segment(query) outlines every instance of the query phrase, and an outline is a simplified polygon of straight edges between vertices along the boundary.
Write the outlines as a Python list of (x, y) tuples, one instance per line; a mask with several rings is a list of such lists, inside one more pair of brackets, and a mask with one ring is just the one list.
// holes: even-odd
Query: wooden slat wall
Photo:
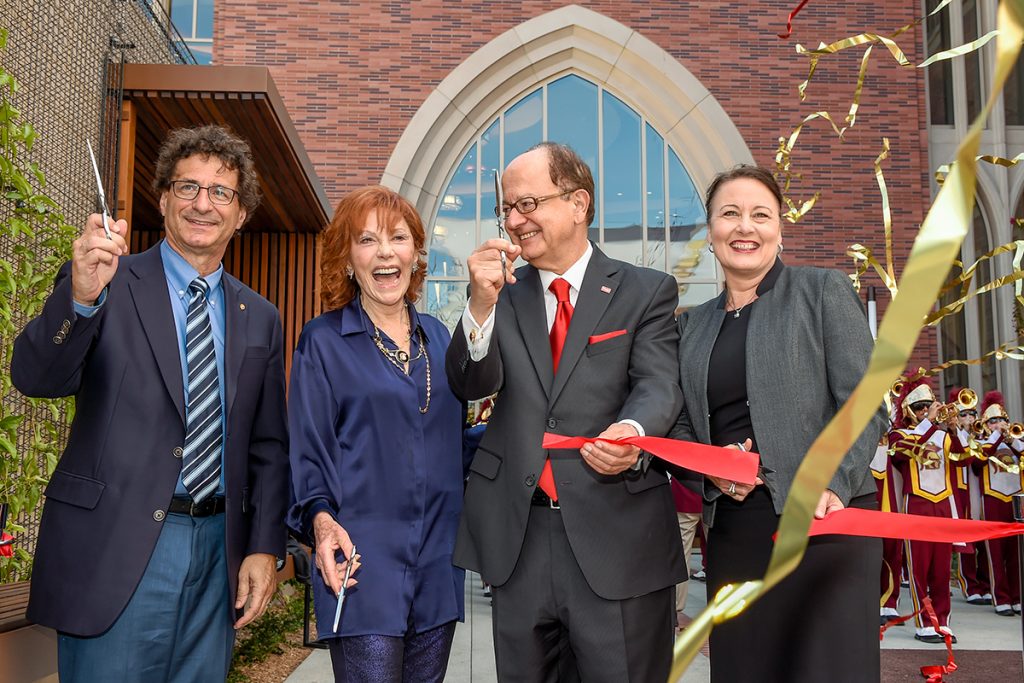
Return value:
[[(230, 243), (224, 258), (224, 269), (276, 305), (280, 311), (283, 325), (286, 374), (290, 372), (292, 354), (304, 324), (320, 313), (319, 290), (319, 268), (317, 254), (317, 235), (310, 233), (274, 233), (244, 231)], [(138, 253), (157, 243), (163, 232), (132, 230), (130, 240), (132, 253)]]

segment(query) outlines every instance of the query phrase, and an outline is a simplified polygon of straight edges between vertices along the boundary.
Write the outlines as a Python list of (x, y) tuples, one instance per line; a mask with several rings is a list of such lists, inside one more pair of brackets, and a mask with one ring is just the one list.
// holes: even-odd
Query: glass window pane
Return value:
[(450, 329), (454, 329), (465, 308), (467, 297), (468, 280), (461, 281), (429, 281), (425, 283), (426, 312), (436, 317)]
[(193, 27), (193, 20), (194, 0), (171, 0), (170, 7), (170, 17), (173, 24), (182, 37), (187, 38), (193, 37), (192, 31)]
[(675, 152), (669, 149), (669, 270), (680, 282), (691, 277), (712, 280), (717, 279), (717, 264), (714, 258), (706, 249), (707, 221), (701, 198)]
[(1010, 74), (1003, 90), (1005, 114), (1007, 125), (1024, 126), (1024, 55), (1022, 53)]
[[(573, 148), (590, 167), (594, 176), (595, 188), (600, 187), (598, 160), (598, 87), (574, 74), (559, 79), (549, 84), (547, 95), (548, 121), (548, 140), (565, 144)], [(601, 219), (599, 214), (595, 212), (594, 225), (598, 225)], [(595, 197), (591, 199), (595, 202), (595, 210), (600, 209)]]
[[(927, 73), (929, 88), (931, 123), (937, 125), (950, 125), (954, 124), (953, 103), (953, 93), (952, 66), (949, 59), (927, 66)], [(952, 47), (950, 35), (948, 10), (927, 18), (927, 52), (930, 56)], [(927, 13), (933, 12), (940, 0), (927, 0)]]
[(185, 41), (198, 64), (208, 65), (212, 63), (212, 55), (213, 45), (209, 42), (198, 43), (193, 41)]
[(481, 194), (480, 207), (480, 219), (481, 223), (479, 241), (482, 242), (493, 237), (498, 237), (497, 223), (494, 212), (497, 202), (494, 186), (494, 171), (500, 168), (500, 131), (499, 120), (496, 121), (482, 134), (480, 145), (481, 150), (480, 181)]
[(477, 147), (474, 143), (464, 157), (445, 191), (438, 211), (437, 218), (428, 238), (428, 278), (464, 276), (466, 259), (476, 246)]
[(196, 35), (193, 37), (212, 39), (213, 35), (214, 9), (214, 0), (196, 0)]
[(504, 115), (504, 125), (505, 147), (504, 161), (505, 165), (534, 145), (542, 141), (542, 107), (543, 103), (541, 90), (537, 90), (510, 108)]
[(719, 295), (718, 286), (716, 283), (682, 283), (680, 286), (679, 306), (676, 313), (699, 305)]
[(646, 194), (647, 256), (645, 265), (662, 270), (666, 267), (666, 237), (667, 233), (665, 219), (665, 184), (664, 180), (665, 148), (664, 139), (647, 123), (645, 129), (646, 159)]
[(620, 100), (605, 91), (602, 96), (604, 168), (604, 251), (611, 257), (637, 265), (642, 265), (642, 231), (640, 117)]
[[(995, 319), (993, 293), (985, 293), (972, 299), (977, 311), (979, 334), (979, 356), (996, 349)], [(972, 231), (975, 260), (991, 249), (984, 217), (976, 204), (974, 211)], [(995, 358), (989, 357), (982, 365), (982, 386), (984, 391), (998, 388), (998, 384)], [(993, 279), (992, 260), (980, 263), (975, 276), (974, 288), (984, 285)]]
[[(972, 122), (981, 111), (983, 105), (981, 89), (982, 84), (981, 61), (981, 51), (974, 51), (964, 56), (966, 79), (967, 110), (969, 118)], [(964, 44), (972, 42), (979, 37), (978, 19), (978, 9), (976, 0), (963, 0), (962, 8)]]

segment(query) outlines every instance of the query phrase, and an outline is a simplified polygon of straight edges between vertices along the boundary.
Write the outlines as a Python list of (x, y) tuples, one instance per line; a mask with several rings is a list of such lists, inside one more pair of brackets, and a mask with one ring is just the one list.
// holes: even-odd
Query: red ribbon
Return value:
[(787, 22), (787, 30), (785, 34), (776, 34), (781, 39), (788, 39), (792, 32), (792, 24), (795, 17), (810, 0), (802, 0), (799, 4), (789, 15)]
[(891, 620), (880, 627), (880, 641), (884, 633), (889, 627), (906, 622), (921, 612), (925, 612), (936, 632), (943, 635), (947, 651), (947, 661), (945, 665), (928, 665), (920, 667), (921, 674), (925, 677), (927, 683), (944, 683), (943, 675), (957, 670), (958, 668), (953, 655), (951, 635), (940, 630), (937, 617), (932, 605), (930, 598), (926, 596), (922, 601), (922, 607), (916, 612)]
[[(630, 437), (621, 439), (600, 439), (612, 443), (634, 445), (668, 462), (695, 472), (734, 481), (738, 483), (754, 485), (756, 479), (759, 463), (759, 456), (755, 453), (659, 437)], [(597, 440), (593, 438), (564, 436), (545, 432), (542, 447), (546, 449), (578, 449)]]
[(815, 519), (810, 528), (808, 536), (832, 534), (860, 536), (944, 543), (963, 543), (1000, 538), (1024, 534), (1024, 523), (942, 518), (895, 512), (885, 512), (853, 508), (846, 508), (829, 514), (824, 519)]

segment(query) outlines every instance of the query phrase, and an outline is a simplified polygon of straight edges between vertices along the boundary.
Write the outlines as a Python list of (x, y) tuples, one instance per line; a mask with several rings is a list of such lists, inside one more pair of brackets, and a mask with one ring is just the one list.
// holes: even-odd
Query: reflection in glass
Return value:
[(193, 33), (194, 0), (172, 0), (170, 4), (170, 19), (181, 36), (187, 38), (192, 37)]
[(664, 140), (649, 124), (645, 124), (646, 182), (646, 223), (648, 227), (645, 265), (661, 270), (665, 270), (667, 262), (666, 251), (667, 231), (665, 219), (665, 145)]
[(196, 29), (195, 38), (200, 38), (213, 39), (214, 8), (214, 0), (196, 0)]
[(620, 100), (605, 91), (602, 98), (602, 110), (604, 131), (603, 140), (604, 157), (603, 164), (604, 251), (608, 256), (636, 265), (642, 265), (641, 141), (641, 118)]
[(669, 270), (680, 282), (692, 278), (712, 280), (717, 279), (717, 264), (712, 255), (706, 251), (707, 228), (705, 211), (701, 199), (678, 157), (673, 150), (669, 150), (669, 204), (670, 216), (669, 239)]
[(510, 161), (534, 145), (542, 141), (543, 125), (542, 90), (538, 90), (523, 99), (508, 110), (504, 116), (505, 160), (506, 165)]
[(477, 197), (476, 176), (477, 144), (474, 143), (459, 164), (441, 200), (436, 221), (430, 232), (427, 247), (428, 277), (450, 277), (463, 276), (466, 259), (476, 246), (476, 207)]
[(450, 329), (454, 329), (460, 318), (466, 305), (468, 280), (460, 281), (426, 281), (425, 286), (426, 312), (436, 317)]
[(719, 295), (717, 283), (681, 283), (680, 288), (679, 307), (676, 312), (679, 312), (697, 306)]
[[(568, 145), (573, 148), (590, 167), (593, 175), (595, 188), (600, 187), (600, 174), (598, 152), (599, 141), (598, 134), (598, 86), (574, 75), (568, 75), (549, 84), (547, 90), (548, 126), (548, 139)], [(594, 226), (598, 225), (601, 219), (599, 212), (600, 208), (595, 198), (591, 197), (595, 207)], [(507, 161), (512, 158), (506, 156)]]
[(499, 119), (492, 124), (481, 137), (480, 147), (481, 151), (480, 176), (480, 217), (481, 221), (479, 243), (489, 239), (499, 237), (496, 221), (494, 217), (494, 209), (497, 204), (497, 199), (494, 189), (494, 172), (501, 168), (500, 150)]

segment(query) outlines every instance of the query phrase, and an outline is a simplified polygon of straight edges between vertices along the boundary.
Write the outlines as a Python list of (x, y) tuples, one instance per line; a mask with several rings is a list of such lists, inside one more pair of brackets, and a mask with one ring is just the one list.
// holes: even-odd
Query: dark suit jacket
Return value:
[[(493, 336), (485, 359), (472, 361), (460, 322), (447, 355), (448, 380), (461, 399), (479, 399), (499, 391), (492, 416), (470, 468), (463, 514), (455, 551), (455, 564), (480, 572), (485, 581), (499, 586), (507, 581), (518, 561), (530, 510), (530, 500), (547, 455), (551, 456), (565, 528), (577, 561), (592, 589), (605, 599), (625, 599), (676, 584), (686, 576), (673, 501), (665, 474), (654, 467), (612, 476), (600, 475), (585, 464), (577, 450), (542, 450), (543, 432), (594, 437), (614, 422), (626, 418), (638, 421), (649, 436), (663, 436), (670, 428), (681, 405), (676, 355), (677, 335), (673, 315), (677, 300), (676, 284), (670, 276), (609, 259), (595, 248), (584, 278), (556, 376), (552, 377), (552, 360), (539, 274), (531, 265), (516, 269), (517, 283), (503, 289), (497, 305)], [(621, 330), (626, 333), (591, 343), (591, 337)]]
[[(158, 245), (141, 254), (122, 257), (103, 306), (93, 318), (77, 318), (73, 305), (69, 263), (63, 267), (41, 314), (29, 323), (16, 340), (11, 370), (13, 383), (25, 395), (37, 397), (76, 396), (76, 413), (67, 445), (47, 488), (33, 570), (28, 619), (80, 637), (103, 633), (120, 614), (145, 571), (179, 475), (184, 434), (183, 380), (173, 315)], [(285, 556), (288, 465), (281, 323), (276, 307), (225, 273), (225, 445), (226, 544), (231, 596), (235, 594), (239, 566), (244, 556), (255, 552)]]
[[(808, 267), (784, 267), (779, 260), (775, 286), (762, 293), (751, 309), (745, 354), (747, 390), (750, 415), (763, 466), (770, 471), (762, 476), (780, 515), (789, 490), (806, 451), (856, 387), (865, 372), (874, 345), (862, 305), (849, 280), (841, 271)], [(681, 383), (685, 404), (671, 438), (711, 443), (707, 393), (709, 361), (725, 315), (726, 291), (717, 297), (680, 315)], [(885, 424), (885, 414), (879, 411), (849, 451), (828, 485), (846, 505), (851, 498), (876, 491), (868, 467)], [(710, 483), (705, 488), (705, 524), (713, 524), (714, 501), (722, 493)]]

